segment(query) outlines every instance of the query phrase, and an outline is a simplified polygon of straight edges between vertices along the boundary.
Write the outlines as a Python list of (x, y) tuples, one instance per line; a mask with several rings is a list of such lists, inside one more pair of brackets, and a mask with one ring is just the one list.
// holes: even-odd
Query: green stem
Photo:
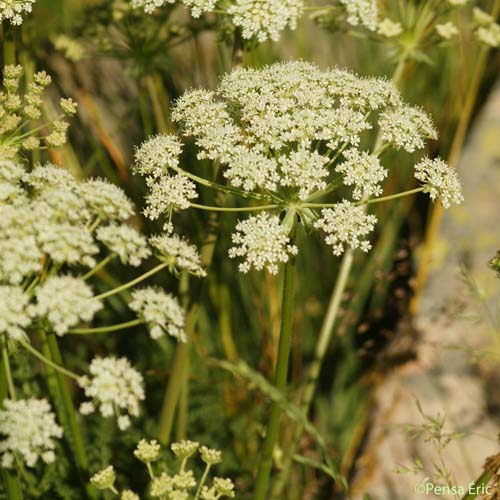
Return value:
[(486, 470), (481, 475), (478, 479), (475, 480), (472, 487), (469, 487), (469, 492), (461, 500), (474, 500), (479, 496), (485, 493), (482, 489), (483, 487), (487, 486), (490, 481), (494, 475), (492, 471)]
[(116, 257), (116, 254), (110, 254), (100, 262), (92, 269), (87, 272), (86, 274), (81, 277), (81, 279), (86, 280), (88, 279), (95, 274), (104, 267), (112, 260)]
[[(357, 206), (373, 204), (384, 202), (404, 197), (424, 191), (426, 187), (422, 186), (420, 187), (398, 193), (382, 197), (364, 200), (355, 203)], [(335, 207), (338, 203), (330, 203), (326, 204), (316, 203), (306, 203), (302, 205), (302, 207), (311, 208), (326, 208)]]
[(143, 319), (136, 319), (130, 321), (117, 324), (109, 326), (92, 328), (88, 328), (72, 329), (67, 331), (68, 334), (84, 335), (88, 335), (100, 333), (105, 333), (123, 330), (146, 323)]
[[(1, 475), (7, 497), (10, 500), (23, 500), (23, 496), (21, 482), (18, 475), (18, 471), (14, 469), (8, 469), (1, 467)], [(10, 391), (8, 377), (9, 379), (10, 368), (8, 362), (8, 357), (6, 360), (3, 355), (0, 359), (0, 406), (4, 399), (8, 399)], [(0, 334), (0, 342), (2, 349), (2, 354), (4, 351), (4, 347), (6, 353), (6, 340), (4, 336)], [(15, 399), (12, 395), (11, 393), (11, 399)]]
[(5, 343), (5, 339), (2, 343), (2, 359), (5, 376), (6, 381), (9, 395), (11, 399), (15, 401), (17, 399), (11, 371), (10, 366), (9, 355), (6, 342)]
[(203, 486), (208, 476), (209, 471), (211, 467), (210, 464), (207, 464), (204, 471), (199, 484), (194, 500), (196, 500), (198, 499), (201, 492)]
[(389, 195), (384, 197), (370, 199), (365, 201), (361, 201), (355, 204), (360, 205), (373, 204), (392, 200), (400, 198), (421, 192), (425, 190), (425, 186), (420, 186), (422, 187), (415, 188), (411, 190), (404, 191), (393, 195)]
[[(316, 347), (314, 360), (309, 369), (306, 385), (301, 400), (301, 410), (307, 415), (314, 395), (316, 385), (337, 317), (353, 263), (354, 252), (352, 249), (348, 249), (343, 257), (335, 285), (322, 326)], [(287, 461), (273, 491), (273, 498), (279, 496), (287, 480), (292, 457), (295, 453), (301, 435), (303, 430), (302, 426), (298, 424), (294, 431), (291, 447), (288, 451), (287, 456)]]
[(270, 205), (253, 206), (245, 207), (230, 207), (208, 206), (194, 203), (190, 203), (191, 207), (199, 209), (208, 211), (231, 212), (246, 212), (251, 211), (270, 210), (274, 209), (279, 208), (279, 205), (274, 204)]
[(169, 263), (162, 263), (149, 271), (143, 274), (137, 278), (124, 284), (120, 286), (102, 293), (94, 297), (97, 300), (103, 299), (119, 293), (139, 283), (158, 272), (163, 269), (169, 265)]
[[(190, 356), (188, 355), (185, 360), (182, 370), (180, 385), (181, 386), (178, 402), (177, 421), (176, 436), (176, 441), (180, 441), (186, 439), (188, 422), (189, 398), (190, 361)], [(185, 272), (180, 275), (179, 294), (181, 298), (183, 308), (186, 310), (189, 306), (189, 293), (190, 291), (189, 274)]]
[(228, 194), (233, 194), (239, 196), (261, 200), (270, 198), (269, 196), (277, 198), (271, 194), (267, 196), (256, 193), (249, 192), (216, 183), (216, 182), (205, 179), (182, 169), (180, 167), (172, 166), (171, 168), (178, 173), (187, 177), (199, 184), (209, 188), (212, 188), (223, 193)]
[(162, 406), (159, 425), (158, 436), (159, 443), (165, 444), (169, 442), (176, 409), (182, 387), (183, 373), (186, 366), (189, 355), (190, 345), (190, 336), (196, 323), (198, 314), (198, 307), (194, 306), (189, 312), (186, 324), (186, 330), (187, 342), (178, 344), (172, 365), (172, 369)]
[[(285, 265), (282, 300), (281, 323), (277, 360), (274, 383), (277, 389), (284, 394), (286, 386), (291, 345), (292, 340), (296, 268), (296, 258), (292, 255)], [(274, 402), (271, 409), (271, 413), (268, 424), (262, 453), (256, 480), (254, 495), (254, 500), (264, 500), (268, 498), (267, 493), (271, 472), (273, 457), (273, 453), (279, 434), (280, 426), (281, 406), (276, 402)], [(295, 226), (290, 237), (292, 241), (295, 239)]]
[(62, 403), (64, 411), (72, 439), (73, 449), (76, 461), (84, 476), (86, 476), (88, 471), (88, 461), (84, 445), (83, 438), (78, 425), (77, 418), (77, 414), (72, 400), (70, 388), (66, 379), (63, 374), (78, 380), (78, 376), (67, 370), (62, 367), (63, 363), (61, 355), (54, 332), (41, 332), (42, 341), (46, 340), (51, 360), (47, 360), (44, 356), (30, 346), (28, 350), (45, 362), (49, 361), (49, 365), (56, 370), (56, 377)]
[(176, 440), (179, 441), (186, 439), (187, 435), (189, 389), (190, 360), (190, 356), (187, 356), (183, 367), (183, 371), (180, 383), (181, 387), (179, 396), (177, 417)]
[(80, 377), (74, 373), (55, 363), (51, 360), (44, 356), (44, 355), (34, 348), (27, 342), (19, 340), (19, 344), (34, 356), (44, 363), (50, 366), (57, 371), (62, 374), (77, 381), (80, 380)]
[(3, 55), (3, 62), (4, 66), (9, 65), (14, 65), (16, 62), (16, 49), (15, 44), (14, 33), (12, 27), (8, 21), (4, 20), (2, 24), (2, 28), (3, 34), (2, 33)]
[[(187, 375), (184, 368), (187, 364), (190, 350), (190, 344), (198, 319), (200, 293), (203, 287), (200, 287), (195, 298), (191, 293), (192, 304), (188, 310), (185, 330), (187, 343), (178, 343), (172, 366), (172, 370), (166, 388), (159, 421), (158, 432), (158, 439), (163, 445), (169, 442), (176, 410), (181, 392), (183, 377)], [(208, 230), (201, 249), (201, 264), (203, 268), (208, 268), (213, 258), (218, 227), (218, 212), (211, 212), (208, 221)]]

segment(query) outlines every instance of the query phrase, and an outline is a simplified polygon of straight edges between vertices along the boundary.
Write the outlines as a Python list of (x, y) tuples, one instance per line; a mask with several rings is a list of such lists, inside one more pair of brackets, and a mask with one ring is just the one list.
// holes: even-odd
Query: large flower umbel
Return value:
[[(180, 125), (182, 135), (196, 144), (198, 159), (214, 162), (227, 184), (223, 185), (185, 170), (180, 155), (183, 149), (179, 137), (173, 135), (155, 136), (138, 148), (136, 156), (136, 171), (145, 176), (150, 189), (148, 204), (159, 208), (146, 214), (152, 219), (164, 214), (170, 229), (172, 213), (191, 207), (206, 210), (260, 212), (238, 223), (229, 256), (244, 258), (238, 269), (244, 272), (254, 269), (276, 273), (280, 264), (288, 261), (290, 255), (297, 253), (297, 248), (291, 238), (293, 228), (301, 224), (309, 231), (316, 229), (326, 232), (325, 242), (332, 246), (334, 255), (339, 256), (349, 248), (367, 251), (371, 248), (368, 236), (377, 221), (367, 208), (373, 203), (422, 191), (430, 193), (432, 198), (440, 197), (445, 207), (461, 201), (458, 181), (443, 170), (441, 162), (423, 170), (417, 165), (416, 176), (425, 186), (410, 191), (383, 196), (383, 181), (391, 175), (389, 165), (384, 165), (385, 153), (391, 150), (403, 150), (412, 154), (424, 148), (428, 140), (438, 136), (430, 117), (421, 109), (405, 103), (391, 82), (380, 78), (362, 78), (350, 72), (339, 69), (322, 70), (310, 63), (296, 61), (274, 64), (260, 69), (240, 68), (224, 76), (215, 91), (192, 89), (178, 99), (172, 113), (173, 120)], [(244, 199), (247, 206), (226, 207), (201, 205), (193, 202), (195, 191), (178, 203), (172, 193), (161, 193), (158, 187), (177, 175), (203, 189), (210, 188)], [(369, 14), (371, 2), (352, 2), (353, 10), (360, 19)], [(177, 196), (183, 189), (175, 189)]]

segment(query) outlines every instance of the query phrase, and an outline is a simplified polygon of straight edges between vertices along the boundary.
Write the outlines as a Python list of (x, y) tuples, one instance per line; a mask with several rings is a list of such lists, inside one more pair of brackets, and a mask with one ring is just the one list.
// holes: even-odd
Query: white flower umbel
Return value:
[(149, 188), (149, 192), (146, 199), (146, 207), (143, 214), (150, 219), (155, 220), (163, 214), (169, 214), (173, 211), (181, 210), (189, 208), (191, 200), (198, 197), (194, 183), (182, 174), (177, 174), (173, 175), (165, 175), (148, 182)]
[(177, 271), (186, 271), (191, 274), (202, 277), (206, 277), (206, 271), (202, 268), (200, 255), (196, 246), (191, 244), (185, 239), (176, 234), (166, 235), (165, 234), (152, 236), (149, 241), (155, 251), (156, 256), (160, 261), (168, 262), (171, 268)]
[(166, 334), (176, 338), (183, 343), (187, 340), (184, 332), (185, 313), (178, 301), (175, 297), (159, 288), (149, 287), (132, 291), (132, 300), (128, 306), (147, 322), (149, 326), (151, 338), (157, 339)]
[(225, 104), (216, 100), (214, 92), (201, 89), (187, 91), (182, 97), (178, 99), (172, 113), (172, 119), (183, 124), (185, 136), (195, 136), (196, 143), (199, 148), (198, 159), (203, 159), (220, 160), (226, 163), (231, 157), (235, 146), (243, 139), (240, 131), (233, 121)]
[(78, 185), (78, 192), (88, 205), (95, 215), (104, 219), (125, 221), (134, 214), (133, 205), (121, 188), (102, 179), (91, 179)]
[(439, 158), (435, 159), (423, 158), (415, 167), (415, 178), (423, 184), (424, 188), (424, 192), (429, 193), (432, 200), (439, 199), (444, 208), (448, 208), (453, 204), (460, 204), (463, 200), (462, 187), (459, 179), (455, 171), (445, 162)]
[(34, 467), (39, 459), (47, 463), (52, 463), (55, 459), (55, 453), (56, 439), (61, 439), (64, 430), (56, 422), (55, 417), (47, 400), (43, 399), (30, 398), (15, 401), (7, 399), (3, 401), (3, 409), (0, 408), (0, 446), (1, 466), (7, 468), (15, 465), (15, 453), (28, 467)]
[(318, 229), (323, 230), (326, 234), (325, 242), (332, 247), (334, 255), (339, 256), (345, 251), (346, 246), (355, 249), (359, 248), (366, 253), (372, 247), (368, 240), (362, 239), (371, 232), (372, 232), (377, 221), (374, 215), (366, 214), (362, 206), (357, 206), (346, 200), (336, 204), (333, 208), (322, 209), (321, 218), (316, 221), (314, 225)]
[(249, 272), (252, 268), (259, 270), (265, 268), (272, 274), (277, 274), (278, 270), (278, 264), (288, 261), (290, 255), (296, 255), (298, 250), (296, 246), (291, 244), (288, 235), (288, 230), (281, 224), (278, 216), (260, 212), (257, 216), (252, 216), (245, 220), (239, 221), (236, 227), (236, 231), (232, 236), (232, 241), (234, 245), (229, 251), (229, 258), (244, 257), (244, 262), (240, 263), (239, 268), (241, 272), (245, 273)]
[(269, 158), (259, 152), (244, 146), (239, 145), (234, 147), (230, 158), (227, 163), (228, 167), (223, 174), (225, 178), (229, 180), (232, 186), (242, 188), (247, 191), (251, 191), (259, 188), (274, 191), (277, 189), (279, 181), (278, 168), (278, 164), (276, 158)]
[(116, 480), (116, 474), (113, 466), (109, 466), (99, 471), (90, 478), (91, 484), (100, 490), (105, 490), (109, 489), (113, 491), (117, 491), (114, 488), (114, 484)]
[(31, 323), (31, 315), (28, 306), (30, 298), (23, 290), (20, 286), (12, 286), (0, 285), (0, 333), (6, 333), (12, 340), (23, 340), (26, 336), (24, 329)]
[(234, 487), (234, 483), (230, 478), (226, 478), (214, 477), (213, 482), (213, 486), (217, 492), (221, 497), (225, 496), (229, 498), (234, 498), (235, 496)]
[(36, 220), (38, 216), (36, 212), (32, 210), (28, 200), (22, 200), (24, 203), (3, 205), (1, 210), (0, 225), (0, 279), (5, 282), (12, 284), (20, 284), (26, 276), (41, 269), (41, 264), (43, 255), (37, 244), (36, 235)]
[(30, 13), (32, 11), (32, 7), (36, 0), (0, 0), (0, 22), (5, 20), (9, 22), (14, 25), (21, 25), (23, 21), (22, 15)]
[(143, 462), (147, 464), (156, 461), (159, 457), (160, 450), (160, 446), (156, 440), (148, 441), (142, 438), (134, 451), (134, 456)]
[[(217, 0), (181, 0), (182, 3), (191, 9), (191, 15), (196, 18), (201, 16), (202, 13), (209, 12), (215, 9)], [(174, 4), (177, 0), (132, 0), (132, 6), (135, 8), (142, 8), (147, 13), (151, 14), (157, 9), (169, 4)]]
[(93, 294), (91, 288), (81, 279), (70, 276), (54, 276), (47, 279), (45, 283), (36, 289), (36, 303), (32, 309), (33, 314), (42, 317), (46, 317), (51, 324), (55, 332), (59, 335), (64, 335), (69, 328), (77, 324), (81, 321), (89, 321), (94, 317), (95, 313), (102, 308), (101, 302), (93, 298)]
[(424, 147), (427, 139), (437, 139), (437, 132), (430, 118), (424, 111), (414, 107), (406, 106), (402, 106), (382, 112), (379, 123), (382, 133), (382, 140), (397, 148), (402, 148), (409, 152), (413, 152)]
[(182, 0), (183, 3), (191, 9), (191, 15), (196, 18), (201, 16), (202, 13), (210, 12), (214, 10), (216, 6), (218, 0)]
[(76, 226), (70, 223), (64, 223), (60, 224), (47, 222), (47, 224), (42, 220), (37, 228), (38, 232), (37, 240), (40, 248), (46, 254), (57, 264), (80, 264), (90, 267), (94, 266), (96, 262), (92, 255), (98, 254), (99, 248), (95, 243), (91, 232), (84, 226)]
[(453, 22), (450, 21), (442, 24), (437, 24), (435, 28), (437, 32), (440, 37), (446, 40), (449, 40), (453, 38), (459, 34), (459, 31), (457, 27)]
[(111, 224), (107, 226), (102, 226), (96, 230), (96, 238), (109, 248), (111, 252), (116, 253), (124, 264), (129, 264), (135, 267), (139, 266), (143, 260), (147, 258), (151, 255), (151, 251), (148, 246), (146, 238), (131, 226)]
[(372, 31), (376, 31), (378, 22), (378, 11), (377, 0), (339, 0), (346, 10), (348, 16), (347, 20), (351, 25), (356, 26), (360, 24)]
[(379, 22), (377, 32), (380, 35), (387, 38), (397, 37), (403, 32), (403, 28), (399, 22), (395, 22), (388, 18), (386, 18)]
[(287, 27), (295, 29), (304, 9), (304, 0), (236, 0), (233, 4), (229, 6), (228, 11), (234, 25), (241, 28), (243, 38), (248, 39), (255, 37), (259, 42), (263, 42), (268, 39), (274, 40), (278, 40), (282, 31)]
[(30, 173), (26, 173), (23, 180), (37, 192), (40, 192), (48, 188), (60, 188), (68, 190), (72, 190), (77, 184), (76, 180), (68, 171), (61, 167), (60, 167), (48, 163), (36, 166)]
[(177, 0), (131, 0), (131, 3), (134, 8), (142, 8), (145, 12), (149, 14), (153, 13), (156, 9), (160, 8), (168, 4), (173, 4)]
[(343, 155), (346, 161), (336, 166), (336, 171), (343, 174), (343, 183), (348, 186), (354, 186), (353, 198), (360, 201), (363, 197), (378, 196), (382, 194), (381, 182), (387, 177), (387, 171), (381, 164), (377, 156), (353, 148), (344, 151)]
[(143, 176), (150, 176), (157, 178), (167, 173), (168, 168), (176, 168), (179, 164), (179, 157), (182, 151), (182, 146), (178, 138), (174, 135), (160, 134), (150, 138), (135, 150), (135, 160), (134, 171)]
[(116, 415), (119, 429), (124, 430), (130, 426), (129, 415), (138, 416), (140, 403), (145, 397), (143, 376), (134, 368), (126, 358), (107, 357), (103, 358), (98, 357), (93, 359), (89, 367), (90, 377), (83, 376), (79, 383), (85, 394), (92, 401), (84, 402), (80, 407), (80, 412), (84, 414), (92, 413), (98, 408), (103, 417), (109, 417)]
[(9, 160), (0, 160), (0, 181), (11, 184), (16, 184), (22, 179), (26, 172), (23, 166), (13, 161)]
[(500, 25), (493, 22), (487, 25), (479, 27), (476, 32), (477, 39), (482, 43), (491, 47), (496, 48), (500, 46)]
[(281, 177), (281, 185), (298, 189), (298, 195), (299, 199), (305, 199), (313, 192), (321, 189), (325, 189), (327, 184), (325, 180), (329, 176), (329, 171), (326, 167), (330, 160), (328, 156), (324, 156), (301, 145), (296, 151), (292, 151), (289, 155), (284, 155), (280, 157)]

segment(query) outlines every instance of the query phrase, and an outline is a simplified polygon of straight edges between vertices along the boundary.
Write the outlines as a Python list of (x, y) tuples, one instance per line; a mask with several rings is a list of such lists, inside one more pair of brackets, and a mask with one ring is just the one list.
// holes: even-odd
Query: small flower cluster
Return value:
[(21, 457), (28, 467), (34, 467), (40, 458), (44, 463), (52, 463), (55, 459), (54, 451), (56, 444), (55, 439), (60, 439), (63, 434), (62, 428), (56, 424), (55, 416), (47, 400), (43, 399), (29, 398), (31, 399), (21, 399), (16, 401), (8, 399), (3, 400), (3, 409), (0, 409), (0, 446), (1, 466), (5, 468), (13, 467), (15, 454)]
[(129, 304), (130, 308), (138, 313), (149, 325), (151, 338), (158, 339), (166, 333), (182, 342), (186, 342), (186, 337), (184, 331), (185, 314), (178, 301), (175, 297), (158, 288), (150, 287), (134, 290), (132, 294), (132, 300)]
[[(185, 440), (171, 445), (171, 449), (175, 456), (181, 463), (176, 474), (172, 475), (165, 472), (156, 473), (153, 464), (159, 460), (161, 452), (160, 446), (155, 440), (149, 441), (142, 439), (134, 451), (134, 456), (147, 466), (151, 479), (149, 487), (149, 495), (153, 498), (158, 498), (166, 500), (187, 500), (192, 497), (189, 492), (196, 489), (197, 493), (196, 497), (205, 500), (217, 500), (224, 497), (235, 498), (234, 485), (230, 478), (214, 477), (213, 482), (210, 487), (205, 484), (211, 467), (223, 461), (221, 451), (201, 446), (196, 442)], [(114, 467), (110, 465), (93, 475), (90, 480), (92, 485), (101, 490), (110, 490), (116, 494), (120, 494), (115, 487), (116, 475)], [(205, 471), (201, 479), (197, 481), (192, 470), (186, 469), (188, 461), (199, 450), (201, 460), (205, 463)], [(129, 490), (125, 490), (120, 493), (122, 500), (135, 500), (139, 498), (137, 494)]]
[[(153, 221), (165, 214), (169, 222), (163, 228), (170, 232), (172, 227), (170, 222), (173, 212), (190, 207), (190, 200), (197, 198), (195, 184), (182, 173), (178, 173), (179, 157), (182, 151), (182, 147), (177, 137), (165, 134), (152, 137), (136, 149), (134, 171), (138, 174), (144, 176), (149, 190), (146, 200), (144, 215)], [(169, 173), (174, 170), (174, 174)]]
[(475, 33), (478, 40), (489, 47), (496, 48), (500, 46), (500, 25), (496, 23), (493, 17), (476, 6), (473, 11), (475, 23), (476, 23), (476, 31)]
[(415, 178), (421, 182), (424, 186), (424, 192), (429, 193), (431, 200), (439, 199), (444, 208), (448, 208), (453, 204), (460, 204), (463, 200), (462, 187), (456, 172), (448, 166), (445, 162), (440, 159), (436, 159), (432, 160), (428, 158), (423, 158), (415, 167)]
[(245, 261), (239, 265), (240, 271), (244, 273), (250, 272), (251, 267), (261, 271), (264, 267), (272, 274), (277, 274), (278, 270), (278, 264), (288, 261), (290, 255), (296, 255), (298, 251), (297, 247), (290, 243), (287, 229), (281, 225), (278, 216), (272, 216), (264, 212), (239, 222), (236, 227), (236, 231), (232, 236), (232, 240), (234, 245), (229, 251), (229, 258), (241, 257), (245, 257)]
[[(3, 159), (16, 157), (20, 151), (37, 149), (40, 145), (40, 136), (36, 131), (44, 128), (49, 132), (44, 136), (44, 140), (49, 147), (61, 147), (66, 141), (66, 132), (70, 124), (63, 119), (64, 115), (71, 116), (76, 113), (77, 105), (72, 99), (60, 99), (62, 114), (55, 119), (45, 124), (41, 127), (39, 121), (42, 117), (43, 96), (46, 88), (51, 84), (51, 77), (43, 71), (35, 74), (31, 83), (29, 83), (24, 93), (21, 88), (21, 79), (23, 72), (23, 67), (10, 65), (3, 68), (3, 80), (4, 92), (0, 92), (0, 157)], [(2, 4), (0, 0), (0, 14), (2, 10)]]
[(80, 278), (69, 276), (53, 276), (36, 289), (36, 304), (32, 306), (33, 316), (44, 317), (50, 322), (55, 332), (59, 335), (64, 335), (70, 327), (75, 325), (82, 321), (89, 321), (94, 317), (95, 313), (101, 309), (102, 305), (100, 301), (94, 299), (91, 288)]
[(9, 21), (13, 25), (21, 25), (23, 21), (22, 15), (26, 13), (30, 13), (34, 4), (36, 0), (0, 0), (0, 22), (4, 21)]
[(134, 369), (126, 358), (105, 357), (93, 359), (89, 367), (91, 377), (85, 376), (80, 379), (79, 384), (83, 389), (85, 394), (90, 400), (81, 404), (80, 412), (86, 415), (94, 412), (98, 408), (102, 416), (106, 418), (116, 415), (119, 429), (124, 430), (130, 426), (130, 420), (129, 415), (139, 416), (139, 404), (145, 398), (143, 377), (138, 371)]
[(256, 38), (260, 43), (270, 39), (275, 41), (279, 39), (281, 32), (289, 26), (292, 30), (296, 29), (298, 19), (302, 16), (304, 9), (304, 0), (235, 0), (234, 4), (230, 5), (227, 11), (231, 18), (233, 24), (241, 29), (242, 37), (246, 39)]
[(339, 0), (344, 7), (347, 13), (347, 19), (348, 23), (354, 26), (361, 24), (369, 30), (374, 32), (377, 28), (378, 22), (378, 9), (377, 0)]
[[(298, 19), (302, 16), (305, 5), (305, 0), (234, 0), (229, 3), (216, 0), (182, 0), (178, 2), (189, 8), (193, 17), (199, 17), (204, 13), (213, 12), (217, 7), (219, 12), (224, 12), (234, 26), (240, 29), (243, 38), (248, 39), (256, 38), (260, 43), (269, 40), (278, 40), (282, 31), (288, 27), (295, 30)], [(131, 0), (133, 8), (141, 8), (147, 13), (152, 14), (157, 9), (167, 5), (176, 3), (176, 0)]]
[(334, 208), (329, 208), (322, 210), (322, 217), (315, 222), (315, 227), (324, 231), (327, 235), (324, 242), (333, 247), (333, 253), (338, 256), (342, 254), (347, 246), (353, 249), (360, 248), (363, 252), (368, 252), (371, 247), (370, 241), (362, 239), (374, 229), (377, 220), (374, 215), (366, 214), (362, 207), (354, 205), (350, 202), (345, 200), (336, 204)]
[(125, 225), (109, 224), (111, 225), (99, 227), (96, 232), (96, 238), (100, 241), (113, 253), (119, 256), (122, 263), (131, 265), (137, 267), (147, 258), (151, 255), (151, 251), (148, 245), (146, 238), (131, 226)]
[(176, 234), (166, 234), (153, 236), (148, 240), (155, 251), (155, 256), (161, 261), (168, 263), (170, 270), (177, 272), (185, 271), (196, 276), (202, 277), (206, 277), (206, 271), (202, 268), (200, 255), (196, 246), (191, 244), (185, 239)]

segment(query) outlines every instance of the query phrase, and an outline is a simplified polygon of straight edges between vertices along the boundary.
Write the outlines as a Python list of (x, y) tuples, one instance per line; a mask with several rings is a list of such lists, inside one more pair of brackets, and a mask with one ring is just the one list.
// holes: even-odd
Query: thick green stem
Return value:
[[(60, 371), (56, 371), (56, 377), (65, 416), (72, 439), (71, 440), (72, 447), (75, 455), (76, 462), (81, 470), (86, 475), (88, 468), (88, 461), (82, 437), (77, 420), (77, 414), (72, 400), (71, 393), (67, 378)], [(51, 362), (59, 367), (62, 367), (63, 363), (62, 359), (55, 335), (52, 331), (46, 334), (42, 332), (42, 340), (46, 339), (49, 353), (51, 357)]]
[(2, 358), (3, 368), (9, 396), (11, 400), (16, 400), (16, 393), (14, 385), (11, 371), (10, 366), (9, 355), (6, 342), (4, 340), (1, 347), (2, 351)]
[[(274, 383), (277, 389), (281, 392), (285, 392), (287, 380), (289, 360), (292, 340), (295, 286), (295, 277), (296, 271), (295, 267), (296, 259), (292, 255), (285, 266), (282, 301), (281, 322), (277, 362), (276, 366)], [(254, 500), (266, 500), (272, 466), (273, 456), (273, 452), (278, 439), (280, 427), (281, 407), (276, 401), (272, 406), (261, 457), (255, 485)], [(291, 237), (292, 241), (296, 238)]]
[(190, 346), (190, 337), (194, 329), (198, 316), (198, 306), (193, 306), (189, 312), (186, 324), (186, 330), (187, 342), (179, 344), (175, 354), (170, 378), (167, 387), (161, 411), (158, 434), (158, 439), (160, 443), (165, 444), (169, 442), (178, 401), (181, 393), (184, 371), (188, 361)]
[[(301, 400), (301, 408), (305, 415), (308, 413), (314, 394), (317, 382), (328, 346), (330, 342), (336, 320), (338, 316), (343, 294), (346, 288), (353, 261), (354, 251), (350, 249), (344, 254), (336, 282), (330, 301), (326, 315), (323, 322), (318, 341), (316, 345), (314, 360), (309, 369), (306, 385), (303, 392)], [(288, 451), (286, 460), (278, 480), (273, 489), (273, 498), (278, 498), (287, 482), (291, 465), (292, 458), (296, 451), (300, 437), (304, 428), (298, 423), (294, 430), (291, 446)]]
[(9, 65), (14, 65), (16, 62), (16, 49), (15, 44), (14, 33), (9, 21), (4, 20), (2, 24), (2, 28), (3, 34), (2, 33), (3, 56), (3, 62), (4, 66)]
[(489, 470), (483, 472), (479, 478), (474, 481), (473, 486), (469, 486), (469, 492), (461, 500), (473, 500), (486, 493), (485, 489), (492, 478), (494, 474)]
[[(190, 348), (189, 344), (194, 333), (198, 318), (199, 302), (196, 298), (192, 297), (194, 301), (190, 307), (187, 315), (185, 331), (187, 342), (178, 344), (174, 358), (171, 375), (167, 385), (161, 411), (158, 432), (158, 439), (163, 445), (169, 442), (176, 410), (181, 392), (183, 377), (187, 376), (185, 368), (188, 361), (189, 352)], [(217, 236), (218, 222), (218, 213), (212, 212), (208, 221), (208, 231), (201, 249), (201, 264), (203, 268), (208, 268), (212, 260)]]
[[(9, 500), (23, 500), (23, 496), (21, 484), (16, 470), (12, 469), (2, 468), (1, 471), (2, 480), (5, 488), (5, 491)], [(10, 367), (8, 363), (8, 356), (6, 360), (4, 354), (0, 359), (0, 403), (9, 397), (10, 392), (10, 399), (15, 399), (11, 391), (9, 379), (10, 378)], [(7, 352), (5, 342), (3, 335), (0, 338), (0, 342), (2, 350), (2, 354)]]

